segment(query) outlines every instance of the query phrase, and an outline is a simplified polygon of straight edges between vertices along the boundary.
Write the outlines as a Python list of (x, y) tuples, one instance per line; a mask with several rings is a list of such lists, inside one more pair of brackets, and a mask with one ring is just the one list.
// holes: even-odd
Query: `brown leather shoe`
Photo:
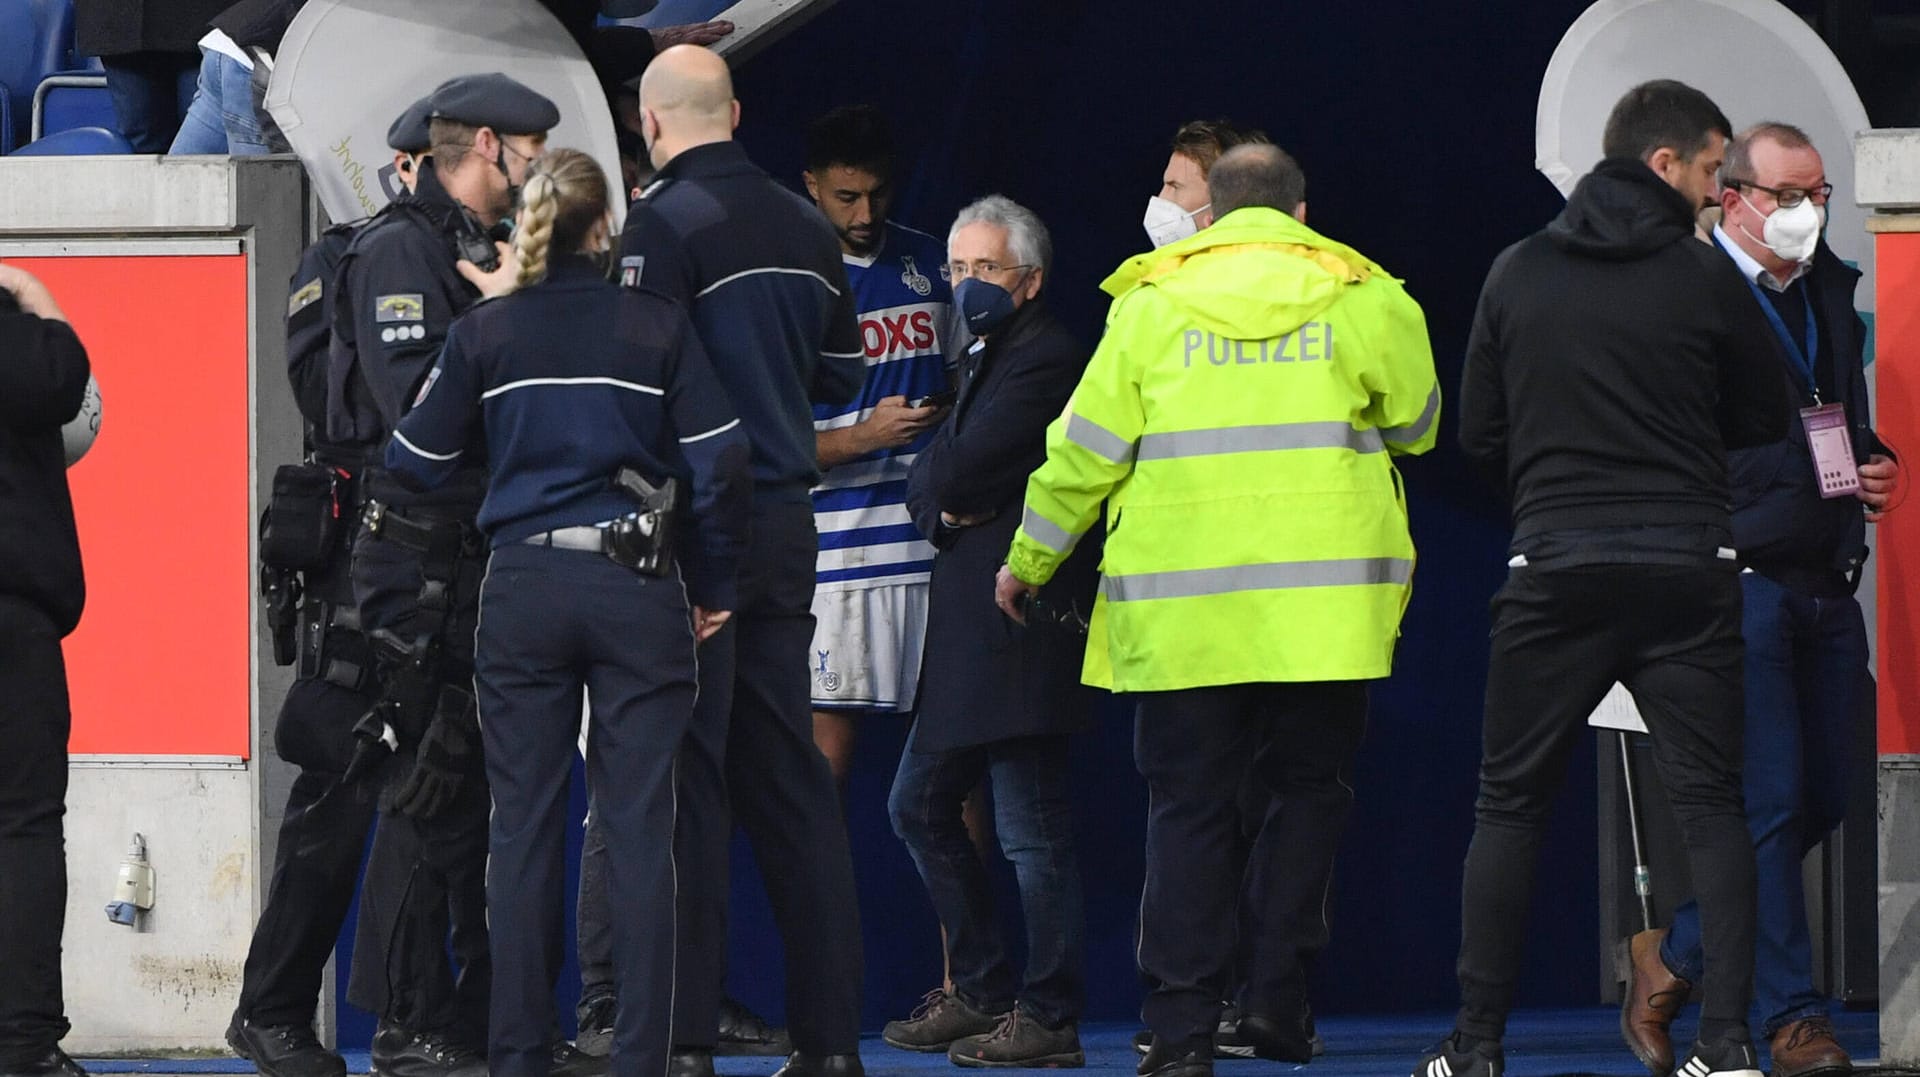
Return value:
[(1672, 1022), (1689, 995), (1691, 984), (1669, 971), (1660, 955), (1660, 947), (1667, 933), (1664, 928), (1636, 933), (1629, 941), (1629, 966), (1621, 1012), (1621, 1033), (1632, 1053), (1654, 1074), (1664, 1077), (1672, 1072), (1675, 1062), (1669, 1030)]
[(1771, 1073), (1776, 1077), (1804, 1077), (1811, 1074), (1850, 1073), (1853, 1069), (1850, 1058), (1836, 1041), (1831, 1021), (1824, 1015), (1816, 1015), (1787, 1024), (1776, 1031), (1771, 1040), (1772, 1064)]

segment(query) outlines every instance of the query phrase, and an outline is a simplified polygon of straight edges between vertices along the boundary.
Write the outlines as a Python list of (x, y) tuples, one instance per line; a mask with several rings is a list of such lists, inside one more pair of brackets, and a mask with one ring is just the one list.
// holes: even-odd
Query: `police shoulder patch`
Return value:
[(620, 259), (620, 284), (624, 287), (636, 287), (640, 282), (645, 264), (645, 256), (625, 256)]
[(436, 364), (429, 372), (423, 382), (411, 406), (417, 408), (426, 400), (431, 390), (442, 373), (442, 367)]
[(424, 320), (424, 296), (420, 293), (383, 294), (376, 298), (375, 318), (377, 323), (410, 322), (419, 322)]
[(321, 299), (323, 295), (323, 283), (321, 278), (316, 277), (293, 292), (289, 299), (287, 314), (289, 318)]

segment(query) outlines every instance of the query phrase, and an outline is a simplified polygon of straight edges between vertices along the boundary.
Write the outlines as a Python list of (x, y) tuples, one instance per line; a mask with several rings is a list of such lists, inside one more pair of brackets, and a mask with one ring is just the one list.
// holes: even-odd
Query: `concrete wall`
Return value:
[[(1879, 574), (1876, 616), (1882, 646), (1876, 669), (1879, 680), (1878, 751), (1879, 954), (1881, 1062), (1891, 1065), (1920, 1065), (1920, 673), (1911, 661), (1911, 644), (1920, 628), (1920, 521), (1908, 511), (1891, 513), (1877, 528)], [(1874, 211), (1867, 224), (1876, 242), (1878, 428), (1893, 446), (1913, 446), (1920, 431), (1920, 310), (1914, 299), (1920, 288), (1920, 137), (1920, 130), (1874, 130), (1857, 135), (1855, 159), (1860, 204)], [(1915, 466), (1909, 447), (1905, 469)]]
[[(63, 965), (68, 1016), (74, 1027), (64, 1046), (74, 1054), (224, 1047), (223, 1033), (233, 1007), (288, 779), (263, 740), (290, 678), (270, 660), (258, 603), (253, 604), (249, 760), (105, 757), (75, 760), (71, 768), (66, 833), (69, 882)], [(122, 243), (130, 252), (159, 239), (234, 243), (247, 258), (251, 513), (256, 517), (277, 463), (298, 459), (300, 430), (283, 373), (286, 283), (309, 231), (305, 177), (293, 159), (157, 158), (0, 158), (0, 255), (34, 253), (103, 253)], [(155, 908), (130, 929), (105, 918), (118, 867), (134, 832), (144, 835), (157, 878)], [(155, 617), (155, 630), (192, 632), (192, 610), (185, 616)], [(192, 706), (191, 701), (155, 700), (155, 706)]]

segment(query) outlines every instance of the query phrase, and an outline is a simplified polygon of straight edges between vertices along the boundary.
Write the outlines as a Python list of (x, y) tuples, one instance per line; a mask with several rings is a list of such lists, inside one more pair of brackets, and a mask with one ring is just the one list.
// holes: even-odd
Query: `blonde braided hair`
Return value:
[(578, 253), (593, 225), (608, 213), (610, 188), (598, 163), (588, 153), (563, 147), (549, 152), (532, 165), (522, 191), (522, 207), (513, 242), (519, 265), (516, 287), (525, 287), (545, 277), (553, 250), (566, 254)]

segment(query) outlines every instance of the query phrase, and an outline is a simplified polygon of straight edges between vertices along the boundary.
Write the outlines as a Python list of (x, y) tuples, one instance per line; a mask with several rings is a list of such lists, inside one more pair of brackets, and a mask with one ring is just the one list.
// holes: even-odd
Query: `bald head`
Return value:
[(1305, 176), (1296, 162), (1278, 146), (1267, 144), (1243, 144), (1230, 149), (1219, 158), (1207, 178), (1216, 221), (1238, 209), (1257, 206), (1304, 218)]
[(642, 135), (648, 142), (653, 163), (657, 169), (685, 150), (701, 144), (730, 140), (738, 119), (738, 104), (734, 98), (730, 73), (724, 60), (705, 47), (679, 44), (662, 52), (651, 60), (639, 82)]

